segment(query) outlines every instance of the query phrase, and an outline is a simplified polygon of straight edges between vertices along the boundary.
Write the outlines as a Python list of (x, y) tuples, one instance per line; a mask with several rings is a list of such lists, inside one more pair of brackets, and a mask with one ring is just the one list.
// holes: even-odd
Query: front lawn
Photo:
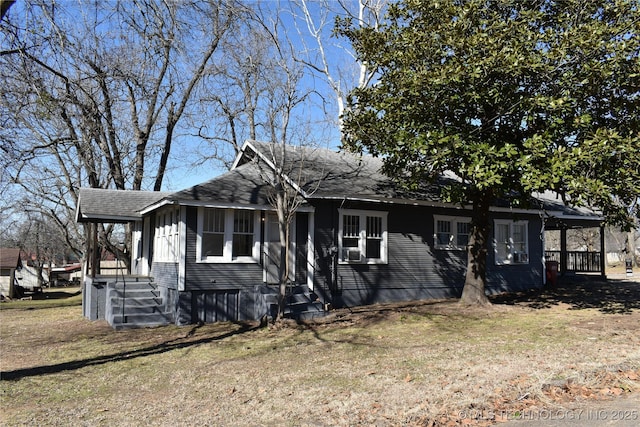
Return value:
[(349, 425), (366, 424), (399, 425), (488, 424), (530, 408), (555, 408), (590, 399), (607, 399), (640, 390), (640, 284), (627, 281), (611, 281), (516, 296), (495, 297), (491, 309), (465, 309), (453, 301), (423, 301), (414, 303), (379, 305), (336, 311), (321, 322), (302, 324), (289, 323), (261, 328), (256, 324), (219, 323), (210, 325), (114, 331), (105, 322), (91, 322), (81, 317), (80, 296), (69, 290), (70, 296), (0, 304), (1, 425)]

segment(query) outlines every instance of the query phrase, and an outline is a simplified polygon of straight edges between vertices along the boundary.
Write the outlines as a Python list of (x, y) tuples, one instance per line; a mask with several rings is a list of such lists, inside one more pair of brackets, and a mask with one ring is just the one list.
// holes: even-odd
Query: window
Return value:
[(387, 262), (387, 213), (383, 212), (344, 210), (340, 210), (339, 229), (339, 250), (340, 262), (345, 263), (366, 263), (371, 264)]
[(196, 250), (196, 257), (198, 261), (205, 262), (257, 262), (259, 255), (259, 238), (255, 231), (260, 229), (258, 221), (260, 217), (255, 210), (215, 208), (200, 208), (198, 212), (198, 236)]
[(236, 258), (240, 256), (251, 256), (252, 254), (254, 228), (253, 219), (254, 214), (253, 211), (239, 210), (234, 210), (234, 229), (233, 234), (232, 257)]
[(528, 247), (528, 221), (523, 221), (495, 220), (494, 242), (495, 254), (495, 264), (528, 264), (529, 260)]
[(376, 216), (367, 216), (366, 219), (367, 222), (366, 227), (366, 259), (380, 259), (381, 255), (383, 231), (382, 228), (382, 217)]
[(457, 227), (456, 242), (457, 247), (463, 248), (467, 247), (469, 241), (469, 237), (470, 223), (468, 222), (456, 222)]
[(342, 242), (342, 256), (341, 258), (343, 261), (360, 262), (361, 258), (360, 243), (360, 228), (359, 224), (360, 216), (356, 215), (343, 215)]
[(466, 249), (469, 240), (470, 224), (470, 218), (456, 217), (434, 216), (435, 227), (434, 238), (435, 249), (454, 249), (461, 250)]
[(202, 255), (205, 257), (213, 256), (214, 257), (222, 257), (225, 243), (225, 209), (220, 209), (212, 208), (204, 210), (204, 220), (202, 234)]
[(179, 255), (179, 225), (180, 221), (179, 214), (179, 208), (171, 208), (160, 210), (156, 215), (155, 238), (154, 252), (155, 260), (161, 262), (177, 262)]

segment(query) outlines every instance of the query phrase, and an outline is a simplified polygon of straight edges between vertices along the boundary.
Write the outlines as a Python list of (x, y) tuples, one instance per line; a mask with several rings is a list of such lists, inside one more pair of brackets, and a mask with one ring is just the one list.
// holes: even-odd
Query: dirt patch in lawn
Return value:
[(0, 305), (0, 358), (2, 407), (0, 424), (77, 425), (360, 425), (490, 425), (526, 409), (568, 407), (597, 399), (610, 399), (640, 390), (640, 337), (637, 328), (640, 323), (640, 283), (614, 280), (605, 282), (580, 282), (524, 294), (495, 296), (490, 308), (463, 307), (451, 300), (376, 305), (333, 311), (326, 319), (304, 323), (287, 322), (263, 328), (253, 323), (225, 323), (114, 332), (106, 323), (83, 320), (79, 306), (51, 306), (37, 310), (27, 306), (6, 310)]

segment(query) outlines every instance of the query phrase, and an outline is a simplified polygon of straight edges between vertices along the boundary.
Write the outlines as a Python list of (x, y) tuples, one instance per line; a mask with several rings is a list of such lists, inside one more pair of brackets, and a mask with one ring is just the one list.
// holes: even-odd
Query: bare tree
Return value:
[[(331, 36), (337, 20), (346, 20), (357, 23), (357, 27), (366, 26), (377, 27), (381, 21), (389, 0), (295, 0), (290, 3), (290, 10), (297, 33), (297, 39), (302, 47), (293, 50), (295, 60), (303, 64), (313, 73), (325, 81), (333, 95), (333, 99), (325, 100), (326, 104), (337, 106), (337, 121), (340, 132), (342, 129), (342, 116), (346, 107), (346, 97), (350, 90), (367, 86), (373, 78), (375, 70), (370, 69), (366, 63), (360, 62), (351, 48)], [(346, 57), (348, 60), (339, 60)]]
[[(232, 0), (201, 0), (170, 2), (158, 0), (97, 3), (52, 3), (42, 0), (36, 0), (21, 8), (14, 7), (7, 23), (1, 28), (5, 46), (0, 65), (3, 81), (0, 96), (2, 105), (0, 137), (6, 147), (5, 179), (17, 184), (28, 201), (66, 219), (61, 226), (75, 228), (70, 223), (77, 200), (77, 191), (80, 186), (139, 190), (145, 188), (160, 190), (168, 167), (175, 134), (182, 117), (193, 111), (192, 102), (213, 62), (225, 60), (216, 55), (220, 42), (243, 16), (244, 6)], [(126, 261), (127, 247), (110, 242), (108, 228), (102, 228), (101, 243)]]
[[(220, 49), (225, 58), (225, 63), (213, 64), (204, 80), (207, 89), (202, 95), (200, 108), (202, 120), (193, 126), (198, 129), (198, 135), (211, 143), (206, 149), (211, 154), (202, 154), (200, 163), (212, 160), (219, 161), (229, 168), (245, 140), (254, 140), (271, 137), (267, 131), (267, 102), (270, 92), (279, 80), (277, 54), (271, 37), (254, 21), (246, 21), (240, 31), (235, 32), (221, 42)], [(218, 116), (219, 120), (211, 119)]]
[[(280, 259), (278, 305), (278, 320), (283, 316), (285, 307), (286, 288), (290, 275), (289, 255), (290, 247), (291, 226), (293, 218), (297, 209), (302, 202), (302, 196), (291, 186), (289, 179), (296, 179), (295, 170), (290, 167), (287, 157), (287, 146), (296, 140), (290, 133), (291, 119), (298, 105), (302, 103), (308, 94), (299, 92), (298, 83), (301, 75), (293, 64), (288, 64), (283, 56), (280, 63), (282, 79), (278, 84), (269, 88), (270, 100), (271, 100), (268, 118), (266, 125), (271, 136), (271, 161), (275, 168), (269, 170), (269, 182), (273, 190), (270, 201), (277, 213), (280, 244)], [(278, 31), (276, 26), (273, 31)]]
[(310, 131), (313, 114), (307, 109), (311, 99), (316, 93), (305, 84), (306, 68), (294, 58), (294, 44), (290, 39), (280, 11), (269, 3), (263, 5), (254, 5), (252, 19), (244, 22), (243, 28), (222, 42), (221, 47), (227, 61), (224, 67), (212, 67), (212, 73), (205, 77), (207, 93), (203, 95), (203, 110), (212, 109), (221, 120), (213, 123), (201, 123), (198, 127), (200, 136), (206, 136), (218, 149), (222, 144), (232, 151), (215, 151), (212, 156), (203, 157), (203, 162), (212, 158), (223, 161), (228, 167), (246, 139), (268, 141), (259, 144), (268, 160), (268, 165), (258, 162), (262, 178), (270, 188), (269, 200), (277, 217), (278, 227), (278, 254), (276, 262), (278, 266), (279, 302), (278, 319), (284, 314), (286, 290), (291, 280), (290, 250), (291, 246), (291, 225), (297, 209), (304, 200), (292, 185), (292, 181), (301, 176), (300, 161), (291, 162), (287, 155), (289, 146), (316, 145), (316, 136)]
[[(50, 217), (38, 211), (27, 211), (14, 223), (11, 230), (3, 230), (3, 236), (0, 246), (5, 247), (18, 247), (29, 258), (23, 260), (29, 263), (31, 267), (36, 269), (37, 287), (43, 287), (45, 279), (44, 270), (48, 266), (56, 264), (62, 264), (76, 258), (79, 253), (70, 252), (60, 231)], [(80, 247), (79, 242), (74, 242)]]
[[(203, 137), (212, 142), (211, 146), (206, 147), (208, 153), (201, 156), (201, 164), (214, 158), (229, 168), (245, 139), (258, 139), (268, 131), (262, 124), (264, 120), (262, 105), (272, 78), (264, 70), (274, 69), (273, 62), (276, 57), (286, 57), (303, 76), (298, 79), (299, 89), (310, 94), (304, 101), (307, 116), (313, 115), (315, 120), (324, 113), (326, 121), (321, 125), (315, 124), (314, 134), (316, 141), (321, 133), (332, 132), (329, 145), (335, 145), (339, 141), (340, 119), (344, 111), (347, 93), (354, 87), (363, 87), (370, 83), (374, 71), (356, 60), (352, 48), (332, 35), (336, 19), (356, 21), (362, 25), (377, 25), (383, 16), (388, 0), (349, 0), (331, 1), (296, 0), (285, 3), (264, 3), (253, 8), (262, 29), (248, 26), (223, 40), (220, 47), (228, 61), (223, 67), (215, 67), (215, 72), (206, 77), (206, 86), (210, 89), (203, 99), (202, 113), (213, 107), (217, 113), (212, 116), (223, 118), (194, 124), (194, 128), (199, 129), (197, 136)], [(269, 27), (277, 28), (278, 34), (274, 35)], [(209, 113), (202, 117), (212, 117)]]

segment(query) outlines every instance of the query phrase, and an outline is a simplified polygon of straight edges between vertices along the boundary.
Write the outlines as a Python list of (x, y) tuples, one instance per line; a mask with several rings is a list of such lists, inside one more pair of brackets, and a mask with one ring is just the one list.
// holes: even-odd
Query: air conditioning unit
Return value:
[(351, 248), (347, 248), (343, 249), (343, 260), (345, 261), (356, 262), (360, 262), (361, 260), (361, 253), (359, 249)]

